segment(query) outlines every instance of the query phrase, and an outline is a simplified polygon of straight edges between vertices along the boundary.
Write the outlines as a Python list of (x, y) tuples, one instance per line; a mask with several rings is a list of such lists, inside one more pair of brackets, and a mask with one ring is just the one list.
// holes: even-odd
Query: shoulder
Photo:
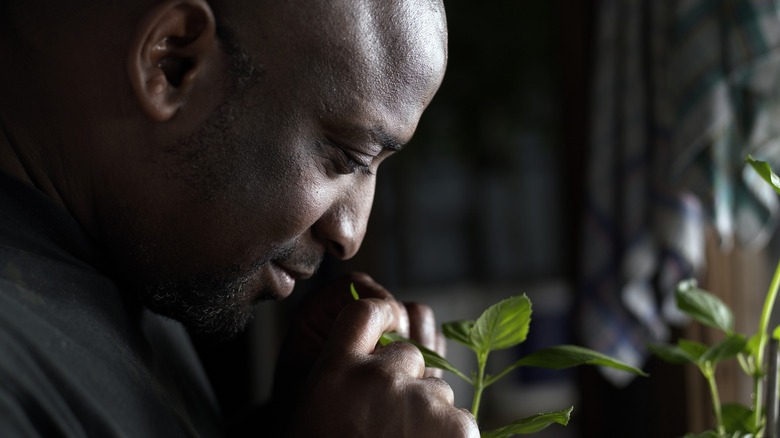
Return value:
[[(135, 316), (136, 324), (112, 322), (94, 302), (83, 302), (76, 306), (69, 306), (26, 286), (0, 276), (0, 427), (4, 437), (27, 436), (97, 437), (148, 436), (184, 437), (189, 436), (217, 436), (219, 418), (212, 409), (205, 381), (199, 379), (197, 358), (187, 355), (189, 340), (181, 327), (154, 315), (147, 317), (153, 327), (148, 334), (156, 339), (151, 343)], [(114, 317), (127, 320), (134, 318), (126, 312), (117, 312)]]

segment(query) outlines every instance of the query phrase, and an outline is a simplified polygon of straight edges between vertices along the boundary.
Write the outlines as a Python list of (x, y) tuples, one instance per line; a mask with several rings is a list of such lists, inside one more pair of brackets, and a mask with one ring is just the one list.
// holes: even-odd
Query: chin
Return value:
[(171, 293), (158, 293), (149, 294), (142, 300), (144, 306), (153, 312), (181, 322), (189, 331), (195, 334), (227, 339), (231, 338), (243, 332), (253, 317), (254, 304), (241, 300), (232, 300), (227, 296), (225, 301), (215, 302), (202, 302), (180, 297)]
[(143, 305), (154, 312), (181, 322), (191, 333), (226, 339), (236, 336), (245, 330), (252, 318), (256, 304), (263, 300), (276, 299), (273, 290), (253, 284), (254, 272), (237, 275), (234, 271), (232, 275), (202, 275), (171, 281), (161, 282), (141, 288), (140, 298)]

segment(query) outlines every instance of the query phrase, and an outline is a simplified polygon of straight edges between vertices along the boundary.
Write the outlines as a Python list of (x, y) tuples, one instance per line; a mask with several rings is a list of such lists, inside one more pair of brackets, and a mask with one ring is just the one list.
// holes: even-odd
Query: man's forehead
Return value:
[(276, 90), (287, 89), (299, 99), (305, 99), (325, 109), (340, 112), (377, 103), (372, 108), (382, 107), (379, 114), (352, 114), (353, 118), (387, 121), (383, 114), (393, 114), (393, 119), (404, 125), (413, 124), (440, 84), (446, 63), (446, 26), (440, 4), (427, 0), (294, 0), (270, 4), (249, 0), (232, 0), (223, 6), (230, 9), (227, 24), (236, 26), (255, 61)]
[[(359, 75), (363, 83), (373, 85), (382, 84), (393, 89), (402, 86), (424, 90), (430, 88), (430, 82), (438, 82), (446, 64), (446, 27), (443, 11), (431, 0), (408, 0), (402, 1), (368, 0), (359, 1), (339, 0), (339, 12), (334, 12), (328, 20), (323, 20), (311, 26), (310, 41), (322, 55), (321, 59), (331, 63), (334, 69), (344, 68), (350, 70), (343, 73)], [(376, 91), (372, 85), (372, 92)]]
[(387, 57), (388, 52), (409, 53), (418, 52), (422, 49), (446, 49), (446, 20), (440, 0), (297, 0), (281, 2), (256, 2), (252, 0), (233, 0), (224, 2), (225, 10), (232, 9), (230, 16), (243, 18), (242, 27), (248, 28), (264, 44), (282, 43), (285, 47), (302, 46), (311, 51), (324, 50), (336, 57), (361, 55), (365, 57), (391, 61)]

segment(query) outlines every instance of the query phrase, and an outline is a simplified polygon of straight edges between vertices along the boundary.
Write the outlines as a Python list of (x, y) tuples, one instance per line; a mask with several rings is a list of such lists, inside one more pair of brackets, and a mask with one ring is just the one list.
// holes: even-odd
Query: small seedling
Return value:
[[(711, 346), (690, 340), (680, 339), (676, 345), (666, 344), (652, 344), (647, 347), (661, 359), (671, 363), (695, 365), (707, 381), (711, 396), (716, 423), (715, 429), (698, 434), (687, 434), (691, 438), (751, 437), (762, 438), (771, 425), (767, 425), (766, 412), (763, 406), (766, 372), (765, 353), (769, 338), (768, 325), (780, 283), (780, 264), (778, 264), (763, 306), (757, 333), (750, 338), (734, 332), (734, 319), (732, 310), (713, 294), (698, 287), (695, 280), (689, 279), (679, 283), (676, 290), (676, 303), (679, 309), (700, 323), (724, 331), (725, 339)], [(735, 357), (738, 361), (741, 369), (753, 379), (752, 407), (736, 403), (721, 404), (715, 374), (719, 362)], [(745, 161), (780, 194), (780, 180), (767, 163), (748, 156)], [(774, 330), (774, 338), (778, 339), (779, 327)]]
[[(395, 341), (405, 341), (416, 345), (422, 353), (427, 367), (439, 368), (451, 372), (466, 381), (474, 387), (474, 394), (471, 412), (479, 422), (479, 411), (483, 391), (516, 368), (526, 366), (553, 369), (561, 369), (581, 365), (598, 365), (610, 367), (646, 376), (644, 372), (596, 351), (573, 345), (565, 345), (543, 348), (523, 357), (494, 376), (485, 372), (489, 354), (493, 351), (514, 347), (525, 341), (529, 330), (532, 312), (530, 299), (524, 294), (503, 300), (489, 307), (475, 321), (469, 320), (446, 323), (441, 326), (444, 336), (469, 348), (477, 355), (478, 370), (470, 372), (471, 377), (459, 370), (437, 353), (428, 349), (416, 342), (392, 333), (385, 333), (380, 341), (383, 345)], [(573, 406), (557, 412), (543, 413), (518, 420), (506, 426), (481, 433), (482, 438), (506, 438), (519, 434), (528, 434), (537, 432), (554, 423), (567, 426)], [(355, 299), (359, 299), (353, 284), (350, 291)]]

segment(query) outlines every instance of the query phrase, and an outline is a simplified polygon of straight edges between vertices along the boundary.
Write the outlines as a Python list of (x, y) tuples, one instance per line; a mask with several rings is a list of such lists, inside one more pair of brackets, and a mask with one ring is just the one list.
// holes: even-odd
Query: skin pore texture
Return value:
[[(4, 170), (33, 184), (69, 210), (107, 256), (109, 269), (152, 310), (180, 320), (195, 331), (228, 335), (242, 330), (258, 300), (285, 298), (297, 281), (312, 276), (326, 252), (344, 260), (356, 254), (365, 233), (379, 163), (409, 141), (422, 114), (441, 82), (446, 62), (446, 28), (442, 4), (427, 0), (387, 1), (273, 2), (234, 0), (221, 2), (189, 1), (105, 5), (100, 2), (39, 17), (33, 2), (10, 7), (16, 69), (0, 77), (5, 84), (24, 84), (2, 89), (0, 163)], [(35, 20), (38, 29), (24, 25)]]

